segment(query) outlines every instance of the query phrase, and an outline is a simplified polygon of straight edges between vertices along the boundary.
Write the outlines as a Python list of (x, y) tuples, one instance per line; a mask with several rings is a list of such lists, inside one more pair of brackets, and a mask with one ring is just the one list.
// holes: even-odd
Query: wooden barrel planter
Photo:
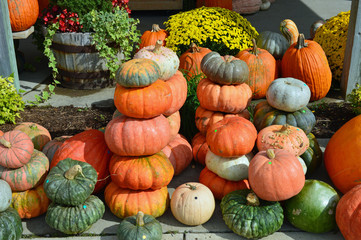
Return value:
[[(56, 58), (59, 75), (58, 79), (63, 87), (74, 89), (97, 89), (115, 86), (115, 80), (110, 78), (110, 73), (106, 65), (105, 60), (100, 57), (95, 47), (91, 43), (91, 33), (56, 33), (53, 38), (52, 49)], [(123, 55), (119, 53), (119, 59), (123, 59)]]

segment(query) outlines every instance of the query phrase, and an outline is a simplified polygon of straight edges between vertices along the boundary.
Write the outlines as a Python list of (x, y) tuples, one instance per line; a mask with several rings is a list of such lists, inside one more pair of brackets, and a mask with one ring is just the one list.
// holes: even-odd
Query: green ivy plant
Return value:
[(22, 96), (18, 93), (14, 85), (14, 80), (13, 76), (5, 77), (0, 76), (0, 124), (11, 123), (15, 124), (16, 122), (16, 118), (20, 118), (20, 111), (24, 111), (25, 104), (23, 100), (22, 101)]
[(348, 94), (346, 100), (350, 102), (352, 107), (355, 114), (360, 115), (361, 113), (361, 85), (357, 83), (355, 88), (352, 90), (350, 94)]

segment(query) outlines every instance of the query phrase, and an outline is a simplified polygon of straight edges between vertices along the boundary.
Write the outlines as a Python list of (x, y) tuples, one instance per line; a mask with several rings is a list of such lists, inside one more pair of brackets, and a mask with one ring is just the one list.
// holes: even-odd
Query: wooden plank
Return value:
[(181, 10), (183, 7), (183, 0), (131, 0), (133, 1), (129, 1), (128, 5), (131, 10)]
[(17, 90), (20, 88), (18, 71), (17, 66), (15, 53), (11, 27), (10, 22), (8, 6), (7, 1), (1, 0), (0, 3), (0, 61), (0, 75), (4, 77), (9, 77), (13, 72), (14, 76), (14, 84)]
[(341, 81), (341, 87), (342, 95), (345, 100), (347, 96), (355, 87), (356, 83), (361, 84), (361, 5), (359, 0), (353, 0), (352, 2), (350, 16), (346, 46), (342, 76)]
[(29, 37), (27, 36), (30, 36), (34, 31), (34, 26), (31, 26), (30, 28), (24, 31), (16, 32), (12, 32), (13, 39), (25, 39)]

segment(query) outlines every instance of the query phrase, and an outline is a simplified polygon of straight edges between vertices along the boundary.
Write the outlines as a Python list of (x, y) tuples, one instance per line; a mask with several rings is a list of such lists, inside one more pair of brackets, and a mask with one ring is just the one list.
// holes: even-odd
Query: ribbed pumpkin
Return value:
[(67, 159), (62, 160), (50, 170), (45, 180), (44, 185), (44, 190), (46, 194), (50, 199), (58, 204), (69, 206), (75, 206), (81, 204), (91, 195), (94, 190), (97, 180), (98, 176), (96, 170), (89, 163), (81, 161), (74, 160), (70, 158), (65, 158)]
[(162, 149), (162, 151), (168, 158), (172, 165), (174, 169), (174, 175), (178, 175), (182, 172), (188, 167), (191, 162), (193, 158), (192, 148), (188, 141), (187, 141), (185, 137), (180, 134), (178, 134), (174, 139), (170, 141), (168, 145)]
[(197, 87), (196, 93), (201, 107), (212, 111), (216, 111), (228, 113), (238, 113), (242, 111), (247, 108), (251, 101), (252, 97), (252, 91), (247, 84), (229, 85), (220, 85), (213, 82), (206, 78), (200, 81)]
[(105, 132), (105, 140), (110, 150), (114, 153), (121, 156), (137, 156), (152, 155), (162, 150), (170, 141), (170, 126), (167, 118), (162, 115), (160, 115), (154, 118), (146, 119), (140, 119), (128, 117), (124, 115), (111, 120), (107, 125)]
[(43, 214), (47, 211), (50, 201), (44, 191), (43, 185), (40, 185), (35, 188), (20, 192), (12, 192), (12, 200), (11, 207), (15, 209), (19, 214), (22, 219), (27, 218), (33, 218), (39, 216)]
[(315, 171), (322, 164), (323, 154), (323, 153), (317, 140), (315, 136), (311, 133), (310, 132), (307, 136), (309, 140), (309, 146), (307, 150), (300, 156), (303, 160), (307, 168), (307, 170), (306, 177), (311, 176)]
[(157, 81), (150, 85), (146, 87), (138, 88), (126, 88), (116, 84), (114, 95), (114, 103), (119, 112), (130, 117), (139, 118), (150, 118), (155, 117), (167, 111), (170, 107), (172, 103), (172, 91), (168, 84), (163, 81), (158, 79)]
[(261, 101), (254, 107), (253, 123), (258, 131), (259, 131), (268, 126), (273, 125), (283, 125), (287, 124), (302, 129), (306, 134), (310, 133), (316, 124), (316, 118), (312, 111), (306, 107), (294, 112), (287, 112), (276, 109), (269, 105), (268, 101)]
[(163, 113), (164, 115), (168, 116), (180, 110), (181, 106), (182, 107), (186, 100), (187, 96), (187, 81), (184, 77), (182, 73), (178, 70), (176, 73), (165, 82), (170, 87), (171, 91), (171, 97), (172, 95), (171, 103), (170, 107)]
[(134, 215), (141, 211), (145, 214), (151, 215), (154, 217), (158, 217), (162, 215), (167, 209), (169, 205), (169, 195), (168, 190), (166, 186), (160, 189), (156, 190), (132, 190), (125, 188), (119, 188), (115, 183), (111, 182), (107, 186), (104, 192), (105, 201), (108, 206), (113, 214), (119, 218), (123, 218)]
[(48, 157), (49, 161), (50, 162), (51, 162), (53, 157), (55, 153), (58, 149), (63, 144), (65, 140), (66, 140), (73, 136), (60, 136), (55, 138), (50, 141), (43, 147), (42, 152)]
[(34, 150), (34, 146), (29, 136), (23, 132), (18, 130), (12, 130), (14, 131), (9, 131), (5, 133), (0, 138), (0, 166), (11, 168), (17, 168), (21, 167), (30, 161), (32, 154)]
[(345, 194), (356, 185), (360, 184), (361, 168), (360, 160), (361, 156), (360, 148), (361, 150), (361, 115), (358, 115), (344, 124), (330, 139), (326, 147), (324, 154), (324, 162), (327, 172), (335, 187), (344, 194)]
[(0, 212), (0, 227), (1, 225), (0, 232), (1, 240), (10, 240), (10, 239), (14, 240), (18, 240), (21, 238), (23, 231), (22, 222), (20, 217), (17, 211), (10, 207), (7, 210)]
[(206, 54), (210, 53), (212, 51), (208, 48), (203, 47), (199, 47), (194, 43), (192, 42), (189, 49), (185, 52), (179, 57), (180, 62), (179, 66), (179, 70), (180, 70), (185, 73), (189, 77), (202, 73), (201, 68), (201, 62), (203, 58)]
[(51, 227), (57, 230), (66, 234), (78, 234), (83, 232), (88, 229), (96, 222), (103, 217), (105, 210), (105, 205), (96, 195), (92, 195), (87, 198), (85, 202), (76, 206), (65, 206), (57, 204), (54, 202), (51, 203), (48, 208), (45, 219), (46, 223)]
[(181, 112), (177, 111), (176, 112), (166, 117), (169, 123), (170, 127), (170, 140), (174, 139), (177, 135), (180, 129), (181, 123), (180, 113)]
[(262, 31), (258, 36), (256, 40), (256, 43), (258, 47), (266, 50), (277, 60), (281, 59), (288, 48), (289, 47), (289, 43), (286, 38), (282, 35), (278, 33), (269, 31)]
[(98, 180), (95, 186), (94, 192), (97, 192), (103, 188), (108, 182), (107, 178), (109, 174), (108, 166), (112, 153), (109, 149), (105, 141), (104, 133), (98, 130), (94, 129), (90, 129), (77, 134), (65, 141), (55, 154), (52, 161), (51, 160), (50, 168), (52, 168), (58, 164), (58, 162), (67, 158), (88, 163), (97, 171), (98, 176)]
[(250, 162), (249, 168), (249, 181), (251, 188), (261, 199), (269, 201), (280, 201), (288, 199), (298, 194), (303, 188), (305, 181), (305, 177), (302, 166), (297, 157), (285, 150), (279, 149), (269, 149), (266, 151), (259, 151)]
[(253, 47), (241, 51), (235, 56), (238, 58), (246, 62), (249, 68), (249, 75), (248, 79), (244, 82), (249, 85), (251, 89), (253, 94), (252, 99), (258, 99), (266, 97), (266, 92), (271, 82), (277, 78), (277, 74), (276, 61), (275, 59), (267, 50), (261, 49), (257, 47), (255, 39), (252, 39), (253, 43)]
[(195, 116), (195, 122), (198, 129), (201, 133), (205, 135), (209, 127), (210, 126), (219, 121), (225, 118), (237, 116), (239, 117), (243, 117), (249, 120), (250, 118), (250, 114), (247, 109), (245, 109), (239, 113), (232, 114), (232, 113), (228, 114), (223, 112), (217, 112), (208, 110), (200, 106), (196, 109)]
[(262, 4), (262, 0), (233, 0), (232, 3), (232, 10), (240, 14), (252, 14), (258, 12), (260, 9)]
[(44, 127), (39, 124), (31, 122), (23, 122), (18, 125), (13, 129), (15, 130), (19, 130), (27, 134), (31, 139), (34, 145), (34, 148), (40, 151), (42, 151), (42, 150), (46, 143), (48, 143), (52, 138), (48, 130)]
[(229, 55), (222, 56), (217, 52), (212, 51), (204, 56), (201, 62), (201, 69), (204, 74), (208, 77), (208, 79), (215, 83), (228, 85), (233, 84), (238, 84), (245, 83), (248, 78), (249, 74), (249, 67), (244, 61)]
[(342, 196), (337, 205), (336, 210), (336, 222), (338, 227), (345, 239), (350, 240), (357, 240), (361, 238), (361, 185), (359, 184), (349, 190), (346, 194)]
[(174, 174), (174, 170), (172, 165), (167, 156), (162, 152), (155, 153), (157, 154), (146, 156), (141, 157), (123, 156), (113, 155), (110, 161), (109, 168), (111, 178), (113, 183), (115, 183), (118, 187), (123, 188), (128, 188), (134, 190), (141, 190), (152, 189), (156, 190), (168, 185), (172, 179)]
[(49, 161), (45, 154), (35, 149), (30, 160), (28, 163), (21, 167), (16, 169), (11, 169), (0, 166), (0, 178), (8, 182), (13, 192), (14, 191), (24, 191), (28, 190), (37, 186), (43, 182), (49, 169)]
[(121, 64), (116, 73), (115, 79), (118, 84), (124, 87), (145, 87), (150, 85), (156, 81), (160, 76), (160, 69), (157, 63), (153, 60), (144, 58), (138, 59), (132, 59), (128, 61)]
[(294, 127), (287, 124), (283, 125), (271, 125), (262, 129), (258, 134), (256, 143), (259, 151), (264, 151), (271, 148), (282, 149), (287, 151), (296, 156), (300, 156), (306, 151), (309, 146), (309, 140), (304, 132), (300, 128)]
[(282, 77), (292, 77), (301, 80), (307, 84), (310, 89), (311, 93), (310, 101), (318, 100), (326, 96), (331, 87), (332, 75), (328, 62), (326, 55), (322, 48), (317, 42), (310, 40), (305, 40), (304, 35), (300, 34), (297, 42), (291, 45), (285, 53), (282, 59)]
[(288, 40), (290, 46), (291, 45), (295, 43), (296, 43), (299, 36), (299, 32), (296, 24), (290, 19), (284, 19), (280, 24), (280, 31), (284, 37)]
[(158, 40), (162, 40), (163, 42), (163, 46), (165, 46), (165, 41), (167, 37), (169, 34), (166, 30), (159, 28), (161, 27), (157, 24), (152, 24), (152, 28), (153, 29), (144, 31), (140, 39), (141, 41), (139, 47), (139, 49), (141, 49), (148, 46), (155, 45)]
[(198, 132), (192, 139), (191, 143), (193, 156), (193, 159), (197, 162), (203, 165), (205, 165), (205, 157), (207, 153), (208, 149), (208, 145), (206, 141), (206, 137), (202, 133)]
[(211, 171), (206, 167), (201, 171), (199, 178), (199, 182), (207, 186), (212, 192), (215, 198), (216, 199), (221, 200), (224, 196), (233, 191), (243, 189), (250, 189), (249, 183), (247, 179), (245, 179), (238, 181), (230, 181), (220, 177), (216, 174)]
[(146, 58), (154, 60), (159, 66), (161, 71), (160, 78), (162, 80), (167, 80), (172, 76), (175, 74), (179, 67), (179, 59), (175, 52), (169, 48), (161, 46), (165, 43), (161, 40), (157, 40), (155, 45), (151, 45), (143, 48), (138, 51), (134, 56), (135, 60), (137, 58)]
[(38, 0), (7, 0), (8, 4), (9, 13), (11, 28), (13, 32), (23, 31), (28, 29), (35, 24), (36, 21), (39, 15), (39, 5)]
[(224, 157), (230, 157), (241, 156), (250, 153), (254, 147), (257, 136), (257, 131), (252, 123), (248, 120), (242, 117), (233, 117), (229, 118), (226, 118), (210, 126), (207, 132), (206, 136), (206, 140), (210, 150), (215, 154)]

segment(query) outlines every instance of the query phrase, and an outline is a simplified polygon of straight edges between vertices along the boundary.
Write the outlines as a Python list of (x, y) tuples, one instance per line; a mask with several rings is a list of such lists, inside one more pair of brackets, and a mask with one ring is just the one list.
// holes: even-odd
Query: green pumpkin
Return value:
[(315, 233), (324, 233), (336, 229), (336, 223), (335, 219), (336, 207), (339, 200), (339, 194), (328, 184), (318, 180), (308, 179), (300, 193), (293, 197), (285, 201), (285, 216), (292, 225), (304, 231)]
[(269, 105), (269, 104), (266, 100), (258, 103), (254, 110), (253, 122), (258, 132), (259, 131), (268, 126), (273, 125), (281, 125), (288, 124), (300, 128), (307, 134), (311, 132), (314, 127), (316, 123), (316, 119), (314, 115), (311, 110), (306, 107), (300, 109), (300, 110), (293, 112), (287, 112), (276, 109)]
[(85, 162), (74, 160), (70, 158), (66, 158), (53, 167), (48, 174), (44, 182), (44, 190), (49, 199), (61, 205), (74, 206), (81, 204), (88, 198), (93, 191), (98, 178), (97, 172), (91, 165)]
[(228, 227), (235, 233), (246, 238), (261, 238), (269, 235), (275, 232), (281, 228), (284, 219), (283, 210), (279, 202), (272, 202), (259, 199), (257, 197), (250, 189), (243, 189), (241, 190), (237, 190), (229, 193), (223, 197), (220, 205), (222, 213), (223, 219)]
[(16, 240), (20, 239), (23, 231), (22, 222), (20, 217), (17, 211), (10, 207), (7, 210), (0, 212), (0, 240)]
[(223, 57), (218, 53), (213, 51), (207, 54), (202, 58), (201, 65), (201, 69), (204, 74), (213, 82), (220, 84), (228, 85), (233, 84), (239, 84), (243, 83), (247, 81), (249, 76), (249, 68), (246, 62), (237, 58), (228, 55)]
[(76, 234), (81, 233), (85, 231), (91, 227), (94, 223), (101, 219), (105, 211), (105, 206), (103, 202), (97, 197), (91, 194), (88, 199), (82, 204), (75, 206), (65, 206), (57, 204), (53, 201), (49, 206), (45, 218), (46, 223), (51, 227), (57, 230), (66, 234)]
[(279, 33), (268, 31), (262, 31), (258, 36), (256, 40), (256, 45), (260, 48), (265, 49), (273, 55), (275, 59), (281, 59), (288, 48), (289, 47), (289, 43), (287, 39), (282, 35)]
[(141, 240), (145, 239), (150, 240), (162, 240), (162, 228), (160, 223), (153, 216), (145, 214), (140, 211), (137, 215), (126, 217), (119, 225), (117, 232), (117, 236), (118, 240), (126, 240), (130, 239), (135, 240)]
[(323, 154), (318, 142), (315, 136), (311, 133), (310, 132), (307, 136), (309, 140), (309, 146), (307, 150), (300, 156), (304, 161), (307, 167), (307, 171), (306, 176), (311, 176), (314, 172), (322, 163), (322, 156)]

